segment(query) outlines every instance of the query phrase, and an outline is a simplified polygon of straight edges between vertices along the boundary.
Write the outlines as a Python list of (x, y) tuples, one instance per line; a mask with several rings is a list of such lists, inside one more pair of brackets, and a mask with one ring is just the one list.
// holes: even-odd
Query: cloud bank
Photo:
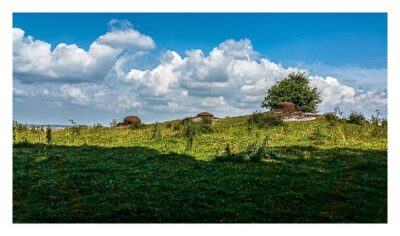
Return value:
[(33, 82), (51, 81), (78, 82), (91, 81), (95, 82), (103, 79), (116, 62), (121, 53), (129, 49), (131, 54), (138, 51), (154, 49), (155, 44), (151, 37), (142, 34), (132, 28), (117, 28), (113, 27), (111, 31), (98, 37), (96, 41), (92, 42), (87, 51), (74, 44), (69, 44), (61, 43), (52, 48), (51, 44), (43, 41), (34, 39), (32, 36), (26, 36), (24, 31), (19, 28), (13, 28), (13, 70), (15, 78), (25, 82), (35, 83)]
[[(76, 45), (59, 44), (54, 48), (48, 43), (26, 35), (22, 29), (14, 28), (13, 33), (14, 61), (14, 96), (27, 101), (33, 96), (43, 101), (43, 104), (57, 104), (61, 106), (68, 104), (124, 114), (132, 113), (141, 114), (151, 121), (186, 116), (205, 110), (212, 112), (221, 117), (246, 114), (260, 108), (260, 104), (270, 87), (287, 76), (292, 71), (310, 72), (305, 68), (286, 68), (263, 57), (254, 49), (250, 39), (228, 39), (218, 45), (209, 52), (204, 52), (200, 49), (189, 49), (183, 56), (172, 50), (164, 51), (158, 59), (159, 63), (152, 69), (130, 68), (131, 61), (140, 60), (142, 54), (155, 48), (155, 43), (151, 37), (140, 33), (127, 21), (112, 20), (109, 24), (110, 31), (98, 37), (90, 46), (88, 50), (81, 49)], [(321, 95), (322, 101), (319, 107), (321, 112), (331, 111), (338, 106), (345, 111), (355, 110), (370, 114), (378, 109), (386, 113), (386, 74), (377, 79), (383, 82), (381, 87), (371, 86), (367, 88), (356, 85), (363, 83), (359, 75), (368, 74), (368, 69), (357, 68), (357, 74), (351, 84), (343, 84), (340, 78), (315, 74), (309, 77), (311, 86), (317, 88)], [(346, 80), (350, 77), (348, 72)]]

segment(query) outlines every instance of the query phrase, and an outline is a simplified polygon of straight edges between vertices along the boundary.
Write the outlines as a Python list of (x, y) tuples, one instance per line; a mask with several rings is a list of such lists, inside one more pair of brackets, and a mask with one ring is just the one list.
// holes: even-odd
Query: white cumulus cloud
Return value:
[[(244, 113), (258, 108), (268, 89), (277, 82), (283, 79), (291, 72), (307, 72), (307, 70), (299, 68), (286, 68), (265, 58), (260, 57), (258, 52), (254, 51), (250, 39), (242, 40), (227, 40), (216, 47), (207, 55), (202, 50), (196, 49), (186, 51), (184, 58), (174, 51), (167, 51), (160, 59), (160, 64), (152, 69), (142, 70), (136, 68), (126, 72), (120, 70), (118, 79), (125, 82), (129, 81), (145, 101), (149, 102), (148, 97), (157, 97), (165, 101), (164, 106), (165, 110), (177, 111), (179, 106), (183, 108), (191, 104), (199, 109), (208, 109), (218, 113), (223, 106), (225, 113)], [(385, 110), (386, 102), (386, 94), (381, 91), (375, 90), (362, 91), (342, 83), (336, 78), (329, 76), (316, 76), (309, 76), (311, 86), (317, 88), (321, 95), (321, 102), (319, 109), (324, 112), (331, 111), (336, 107), (341, 107), (345, 110), (359, 110), (368, 113), (377, 109)], [(368, 107), (359, 104), (370, 104)]]
[(79, 86), (75, 85), (67, 84), (65, 84), (60, 87), (60, 91), (63, 96), (71, 100), (69, 101), (72, 103), (74, 103), (80, 105), (88, 105), (89, 99), (89, 98), (82, 90)]
[[(111, 31), (100, 36), (85, 50), (76, 45), (62, 43), (53, 48), (50, 44), (26, 35), (22, 29), (15, 28), (13, 32), (14, 38), (14, 74), (17, 80), (24, 82), (44, 82), (35, 84), (21, 83), (14, 86), (14, 95), (20, 97), (29, 95), (38, 97), (47, 102), (43, 104), (55, 104), (68, 103), (99, 110), (148, 115), (152, 121), (162, 119), (184, 117), (203, 111), (209, 111), (220, 117), (248, 114), (260, 108), (260, 104), (269, 88), (292, 72), (310, 72), (306, 69), (286, 67), (261, 56), (254, 48), (249, 39), (235, 40), (229, 39), (219, 44), (208, 53), (198, 49), (187, 50), (183, 56), (174, 51), (166, 50), (159, 58), (159, 62), (152, 69), (144, 69), (131, 66), (130, 62), (139, 60), (144, 52), (154, 48), (155, 44), (151, 37), (140, 33), (127, 21), (112, 20), (109, 24)], [(335, 76), (314, 74), (309, 77), (311, 86), (316, 88), (320, 92), (322, 101), (319, 107), (321, 112), (332, 111), (336, 106), (345, 111), (355, 110), (370, 114), (377, 109), (386, 112), (387, 99), (385, 81), (378, 86), (361, 89), (343, 81), (349, 81), (351, 74), (346, 72), (346, 78), (342, 78), (340, 73), (336, 71)], [(367, 73), (358, 68), (356, 80), (361, 82), (362, 78)], [(381, 76), (386, 72), (378, 71)], [(30, 87), (34, 92), (28, 93)]]
[(34, 39), (32, 36), (27, 36), (23, 30), (19, 28), (13, 28), (13, 68), (14, 76), (21, 81), (30, 82), (51, 81), (83, 82), (88, 81), (102, 81), (118, 59), (118, 56), (125, 50), (135, 51), (134, 52), (153, 49), (155, 44), (151, 37), (142, 34), (132, 28), (114, 29), (101, 36), (89, 46), (89, 50), (85, 50), (74, 44), (61, 43), (52, 48), (52, 45), (43, 41)]

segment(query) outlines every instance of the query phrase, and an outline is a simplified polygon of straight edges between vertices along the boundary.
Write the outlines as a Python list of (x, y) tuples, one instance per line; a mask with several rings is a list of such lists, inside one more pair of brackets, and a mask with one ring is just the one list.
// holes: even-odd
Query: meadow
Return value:
[(16, 129), (14, 133), (13, 156), (13, 218), (15, 223), (48, 222), (148, 223), (152, 222), (169, 223), (180, 222), (235, 223), (280, 223), (361, 222), (382, 223), (387, 222), (387, 139), (386, 128), (372, 123), (354, 124), (341, 121), (334, 122), (321, 115), (315, 121), (293, 122), (267, 127), (248, 126), (248, 116), (220, 119), (209, 126), (210, 131), (192, 134), (183, 131), (179, 121), (148, 125), (138, 128), (75, 127), (62, 130), (53, 130), (49, 141), (44, 130)]

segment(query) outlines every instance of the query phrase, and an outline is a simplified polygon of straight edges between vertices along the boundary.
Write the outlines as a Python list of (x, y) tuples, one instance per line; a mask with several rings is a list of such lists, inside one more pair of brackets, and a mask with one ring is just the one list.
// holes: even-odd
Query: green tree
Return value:
[(261, 104), (261, 107), (268, 108), (272, 109), (277, 108), (277, 103), (282, 102), (291, 102), (295, 104), (297, 110), (305, 112), (317, 112), (317, 105), (321, 102), (319, 93), (316, 88), (311, 88), (309, 85), (309, 81), (307, 77), (304, 73), (297, 72), (297, 73), (292, 72), (284, 79), (278, 82), (274, 85), (268, 90), (267, 95), (264, 100)]

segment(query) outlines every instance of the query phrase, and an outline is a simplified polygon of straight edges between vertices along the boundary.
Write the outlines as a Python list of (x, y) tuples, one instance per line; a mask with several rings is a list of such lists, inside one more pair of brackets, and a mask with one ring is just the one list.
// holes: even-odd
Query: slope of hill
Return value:
[[(84, 128), (53, 131), (51, 145), (47, 145), (45, 133), (26, 131), (17, 131), (13, 150), (14, 198), (13, 210), (15, 222), (387, 222), (387, 145), (386, 130), (373, 124), (357, 125), (341, 122), (332, 124), (320, 116), (314, 121), (290, 122), (285, 125), (266, 128), (248, 127), (247, 116), (234, 118), (226, 118), (214, 123), (210, 131), (194, 134), (191, 149), (178, 121), (149, 125), (139, 129), (122, 128)], [(252, 159), (250, 155), (258, 155), (261, 149), (262, 159)]]

